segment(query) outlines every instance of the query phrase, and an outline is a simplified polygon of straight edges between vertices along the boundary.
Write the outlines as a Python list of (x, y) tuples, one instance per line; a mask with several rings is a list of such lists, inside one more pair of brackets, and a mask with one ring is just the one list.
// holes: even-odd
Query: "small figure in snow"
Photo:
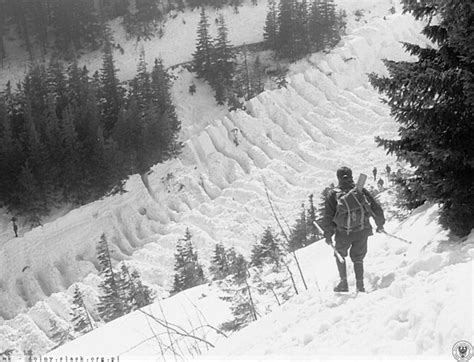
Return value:
[(384, 187), (382, 186), (384, 186), (384, 182), (382, 178), (380, 178), (377, 183), (378, 187), (378, 188), (380, 192), (383, 191)]
[[(332, 237), (334, 234), (335, 245), (335, 249), (343, 258), (347, 257), (349, 250), (349, 255), (353, 263), (356, 279), (356, 287), (358, 292), (365, 292), (363, 277), (363, 261), (367, 252), (367, 241), (369, 236), (373, 234), (369, 219), (371, 215), (373, 217), (377, 226), (376, 232), (384, 232), (383, 227), (385, 220), (382, 208), (365, 188), (359, 191), (355, 187), (352, 175), (352, 170), (347, 167), (341, 167), (337, 172), (338, 186), (329, 192), (325, 200), (324, 214), (321, 224), (327, 244), (332, 245)], [(337, 292), (348, 292), (348, 287), (346, 265), (345, 260), (341, 261), (336, 256), (336, 262), (340, 278), (340, 282), (333, 290)], [(352, 209), (346, 214), (342, 213), (345, 202), (341, 198), (346, 201), (345, 195), (351, 195), (357, 199), (358, 209)], [(341, 225), (341, 215), (349, 216)], [(358, 219), (358, 221), (353, 224), (348, 220)]]
[(15, 237), (18, 237), (18, 227), (16, 223), (16, 219), (17, 221), (16, 217), (12, 217), (11, 221), (12, 221), (13, 226), (13, 230), (15, 234)]
[(373, 173), (374, 181), (376, 181), (377, 172), (377, 168), (375, 166), (372, 171)]
[(239, 129), (237, 128), (235, 128), (231, 130), (231, 132), (233, 136), (233, 141), (236, 146), (238, 146), (240, 144), (239, 139), (239, 135), (238, 137), (239, 131)]

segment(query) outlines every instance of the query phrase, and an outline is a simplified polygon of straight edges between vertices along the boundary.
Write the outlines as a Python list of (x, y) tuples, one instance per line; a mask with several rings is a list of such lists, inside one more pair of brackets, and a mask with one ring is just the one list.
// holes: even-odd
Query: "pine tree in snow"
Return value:
[(289, 238), (289, 245), (290, 251), (294, 251), (308, 245), (308, 233), (306, 215), (306, 211), (303, 203), (300, 215), (292, 229)]
[(110, 137), (117, 121), (120, 109), (121, 109), (123, 101), (123, 91), (119, 83), (117, 75), (117, 70), (113, 56), (113, 55), (110, 31), (107, 27), (104, 33), (105, 37), (104, 52), (102, 60), (102, 65), (100, 75), (99, 97), (101, 112), (101, 116), (105, 138)]
[(198, 27), (198, 36), (197, 41), (196, 50), (193, 54), (193, 69), (196, 73), (198, 77), (209, 81), (213, 72), (212, 68), (212, 64), (213, 46), (211, 37), (209, 33), (209, 25), (208, 18), (205, 11), (204, 7), (201, 8), (200, 21)]
[(99, 297), (98, 312), (100, 316), (104, 321), (108, 322), (123, 315), (126, 309), (126, 308), (120, 294), (120, 281), (117, 275), (114, 273), (107, 241), (105, 236), (103, 233), (98, 244), (97, 251), (97, 256), (100, 267), (100, 274), (103, 279), (99, 286), (100, 293)]
[(413, 190), (420, 190), (419, 198), (441, 204), (440, 223), (457, 235), (462, 236), (468, 235), (474, 226), (474, 192), (473, 188), (474, 170), (474, 149), (472, 139), (474, 132), (474, 74), (472, 63), (474, 52), (472, 33), (472, 22), (474, 11), (472, 4), (461, 0), (445, 1), (428, 0), (420, 2), (403, 1), (404, 10), (414, 15), (416, 19), (427, 20), (422, 32), (436, 45), (423, 47), (419, 45), (404, 43), (406, 51), (418, 59), (414, 61), (385, 61), (389, 77), (370, 74), (370, 81), (374, 87), (387, 96), (386, 103), (390, 106), (392, 114), (400, 125), (398, 139), (376, 139), (377, 143), (390, 153), (407, 162), (415, 169), (413, 177), (405, 182), (410, 183)]
[(178, 240), (177, 245), (177, 252), (175, 255), (175, 264), (174, 268), (175, 272), (173, 286), (171, 293), (176, 293), (181, 291), (204, 283), (205, 281), (204, 273), (201, 265), (198, 260), (198, 255), (193, 246), (192, 241), (192, 236), (189, 230), (187, 228), (183, 239)]
[(221, 284), (221, 288), (225, 295), (220, 298), (231, 303), (231, 311), (234, 318), (231, 320), (223, 323), (220, 328), (225, 331), (235, 331), (240, 329), (247, 325), (251, 322), (256, 320), (257, 316), (250, 286), (248, 282), (249, 273), (247, 268), (247, 264), (244, 258), (240, 256), (239, 271)]
[(267, 49), (275, 50), (277, 49), (278, 27), (278, 15), (276, 3), (276, 0), (269, 0), (268, 5), (268, 10), (265, 23), (264, 30), (264, 35), (265, 45)]
[(230, 274), (230, 267), (229, 262), (227, 256), (227, 252), (225, 248), (222, 243), (217, 243), (215, 246), (214, 253), (211, 259), (210, 273), (213, 277), (211, 278), (214, 280), (219, 280), (224, 278)]
[(134, 270), (131, 274), (131, 279), (133, 287), (134, 295), (134, 309), (138, 309), (153, 303), (154, 298), (152, 289), (142, 283), (141, 277), (138, 271)]
[(296, 13), (296, 0), (281, 0), (280, 3), (278, 17), (278, 28), (277, 49), (277, 53), (279, 57), (291, 59), (295, 56), (295, 29), (296, 21), (295, 23)]
[(280, 261), (282, 254), (278, 239), (274, 235), (274, 234), (269, 226), (265, 231), (260, 241), (256, 244), (252, 250), (252, 255), (251, 257), (252, 265), (258, 266), (262, 266), (264, 264), (273, 264), (277, 269), (280, 265)]
[(88, 332), (92, 330), (93, 328), (91, 317), (85, 305), (82, 294), (77, 284), (74, 290), (72, 311), (71, 314), (71, 321), (74, 326), (74, 331), (83, 334)]
[(217, 37), (214, 42), (214, 50), (212, 54), (212, 59), (213, 73), (211, 77), (211, 84), (216, 92), (216, 99), (218, 104), (223, 104), (228, 97), (228, 92), (232, 86), (232, 81), (234, 77), (235, 69), (236, 64), (233, 49), (228, 39), (228, 31), (223, 14), (220, 14), (218, 21), (218, 32)]

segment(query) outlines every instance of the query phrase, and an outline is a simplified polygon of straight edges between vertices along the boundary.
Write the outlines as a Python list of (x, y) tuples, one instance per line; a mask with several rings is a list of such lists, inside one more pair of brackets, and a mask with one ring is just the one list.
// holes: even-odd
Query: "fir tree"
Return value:
[(100, 79), (99, 98), (101, 106), (101, 116), (105, 138), (108, 138), (112, 133), (118, 118), (119, 112), (122, 106), (122, 95), (123, 91), (119, 83), (117, 76), (117, 71), (113, 57), (111, 40), (110, 39), (109, 30), (106, 29), (105, 34), (105, 41), (102, 67), (100, 74)]
[(118, 275), (118, 281), (119, 294), (121, 299), (123, 303), (123, 314), (128, 314), (133, 310), (136, 303), (135, 299), (136, 293), (134, 284), (132, 282), (130, 272), (128, 267), (125, 263), (121, 263), (120, 272)]
[(290, 251), (294, 251), (308, 245), (308, 234), (306, 216), (306, 211), (303, 203), (300, 215), (291, 231), (289, 239), (290, 243), (289, 244)]
[(278, 31), (278, 14), (276, 4), (276, 0), (269, 0), (268, 5), (268, 10), (264, 30), (264, 35), (265, 45), (267, 49), (275, 50), (277, 49)]
[(183, 239), (178, 240), (177, 247), (177, 252), (175, 255), (175, 273), (172, 293), (176, 293), (181, 291), (201, 284), (205, 282), (203, 270), (198, 260), (198, 254), (194, 250), (192, 242), (192, 236), (188, 228)]
[(198, 27), (198, 36), (197, 41), (196, 50), (193, 54), (193, 69), (196, 73), (198, 77), (207, 80), (211, 79), (212, 71), (212, 66), (213, 46), (211, 38), (209, 32), (209, 25), (208, 18), (205, 11), (204, 7), (201, 8), (200, 21)]
[(133, 306), (135, 310), (143, 307), (152, 303), (154, 299), (152, 289), (145, 285), (144, 286), (140, 276), (139, 272), (135, 270), (131, 273), (131, 279), (133, 287), (134, 293), (134, 302)]
[(309, 26), (309, 14), (307, 5), (306, 0), (301, 0), (303, 1), (295, 3), (295, 17), (293, 33), (294, 33), (294, 58), (303, 56), (309, 53), (310, 49)]
[(230, 267), (227, 252), (225, 248), (222, 243), (217, 243), (215, 246), (214, 253), (211, 259), (210, 273), (213, 277), (212, 280), (219, 280), (224, 278), (230, 274)]
[(89, 313), (84, 303), (83, 296), (77, 284), (74, 290), (72, 311), (71, 314), (71, 321), (74, 327), (74, 331), (83, 334), (88, 332), (93, 329), (92, 321)]
[(428, 21), (422, 32), (437, 46), (428, 48), (404, 42), (405, 48), (417, 61), (384, 61), (390, 76), (386, 77), (372, 74), (370, 78), (372, 85), (387, 96), (386, 103), (390, 106), (392, 114), (400, 125), (398, 139), (376, 139), (377, 143), (390, 153), (407, 162), (415, 169), (413, 177), (410, 181), (413, 188), (421, 190), (421, 195), (424, 199), (441, 204), (440, 223), (457, 235), (462, 236), (469, 234), (474, 225), (474, 190), (473, 186), (474, 172), (474, 149), (470, 135), (474, 135), (474, 85), (472, 32), (466, 32), (472, 22), (474, 8), (459, 0), (444, 2), (431, 0), (422, 2), (403, 1), (405, 12), (410, 12), (417, 19), (439, 19), (434, 23)]
[(289, 59), (294, 60), (295, 54), (294, 50), (295, 42), (295, 28), (296, 20), (295, 22), (296, 14), (296, 0), (281, 0), (280, 2), (278, 22), (278, 29), (277, 52), (280, 57)]
[(221, 13), (218, 20), (218, 34), (214, 44), (214, 49), (212, 59), (213, 71), (214, 73), (211, 78), (211, 82), (216, 92), (216, 99), (219, 104), (223, 104), (227, 97), (228, 90), (232, 87), (232, 80), (234, 76), (235, 68), (235, 61), (233, 51), (229, 41), (228, 40), (228, 31), (224, 17)]
[(119, 279), (113, 270), (108, 244), (104, 234), (103, 233), (98, 244), (97, 251), (97, 256), (100, 267), (100, 273), (103, 279), (99, 286), (100, 293), (99, 297), (98, 312), (100, 316), (104, 321), (108, 322), (123, 315), (126, 308), (120, 294), (120, 283)]
[(253, 265), (258, 266), (262, 266), (263, 263), (268, 264), (273, 264), (277, 269), (280, 265), (280, 261), (282, 253), (280, 248), (278, 239), (274, 236), (272, 230), (268, 227), (265, 231), (263, 235), (258, 244), (255, 245), (252, 251), (252, 255), (251, 259)]

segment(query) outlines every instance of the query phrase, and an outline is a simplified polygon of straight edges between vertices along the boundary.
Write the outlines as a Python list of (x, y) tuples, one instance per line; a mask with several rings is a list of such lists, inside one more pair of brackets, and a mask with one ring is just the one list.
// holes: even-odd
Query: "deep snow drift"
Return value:
[[(162, 296), (166, 296), (172, 280), (175, 244), (189, 226), (200, 257), (207, 262), (216, 242), (220, 241), (247, 255), (265, 227), (274, 223), (265, 195), (264, 181), (277, 206), (287, 220), (293, 220), (310, 193), (319, 194), (323, 187), (334, 181), (335, 169), (344, 164), (351, 165), (355, 173), (362, 172), (369, 174), (375, 165), (381, 171), (388, 162), (395, 168), (394, 161), (373, 143), (374, 135), (393, 136), (397, 128), (386, 107), (379, 102), (379, 95), (368, 85), (366, 73), (373, 71), (385, 73), (381, 58), (407, 59), (398, 41), (424, 42), (419, 33), (421, 27), (409, 16), (388, 13), (392, 4), (387, 1), (340, 1), (349, 11), (359, 8), (367, 9), (365, 18), (359, 23), (350, 18), (348, 34), (330, 54), (317, 54), (292, 66), (286, 88), (264, 92), (247, 104), (247, 112), (240, 111), (228, 114), (223, 107), (216, 107), (207, 85), (193, 79), (187, 71), (177, 69), (173, 94), (183, 126), (184, 151), (178, 159), (155, 167), (146, 181), (134, 174), (126, 184), (127, 193), (106, 198), (72, 211), (31, 231), (21, 230), (21, 237), (13, 240), (7, 213), (0, 215), (0, 350), (11, 348), (22, 351), (32, 348), (34, 352), (44, 353), (54, 345), (49, 339), (50, 318), (63, 325), (68, 322), (73, 283), (79, 281), (86, 294), (86, 304), (91, 310), (97, 301), (97, 284), (95, 248), (101, 234), (105, 232), (110, 241), (114, 260), (126, 260), (141, 272), (145, 281), (155, 287)], [(195, 28), (194, 24), (189, 32), (166, 31), (164, 38), (147, 45), (147, 55), (156, 57), (158, 50), (167, 63), (187, 61), (194, 48)], [(261, 39), (266, 6), (259, 6), (252, 11), (240, 10), (247, 18), (245, 31), (235, 31), (234, 45)], [(437, 335), (406, 352), (420, 353), (444, 350), (450, 339), (463, 334), (467, 329), (461, 324), (448, 334)], [(406, 330), (416, 328), (420, 319), (408, 309), (400, 316), (398, 330), (389, 340), (403, 339)], [(334, 279), (335, 268), (328, 252), (324, 249), (327, 271), (317, 273), (326, 291)], [(433, 258), (416, 267), (428, 274), (435, 269), (441, 273), (449, 263), (434, 254)], [(389, 274), (384, 257), (374, 264), (371, 279), (375, 288), (377, 275)], [(379, 281), (389, 289), (399, 287), (401, 306), (413, 285), (388, 284), (387, 278)], [(118, 56), (118, 67), (133, 74), (137, 60)], [(319, 298), (311, 288), (308, 293), (297, 297), (296, 303), (311, 305)], [(399, 255), (396, 243), (383, 240), (379, 245), (387, 245), (386, 255)], [(180, 47), (169, 47), (169, 39), (187, 34)], [(184, 14), (187, 25), (197, 22), (198, 11)], [(308, 336), (309, 354), (323, 352)], [(469, 299), (463, 299), (457, 304), (465, 317)], [(199, 91), (190, 98), (188, 88), (193, 80)], [(203, 303), (216, 304), (215, 299), (203, 297)], [(330, 297), (318, 309), (335, 302)], [(256, 347), (249, 354), (266, 354)], [(328, 346), (338, 340), (327, 335)], [(274, 350), (274, 355), (285, 354), (284, 350)], [(396, 268), (409, 268), (400, 261)], [(446, 282), (456, 280), (446, 273)], [(220, 303), (222, 315), (229, 312)], [(393, 305), (389, 300), (382, 310)], [(316, 251), (324, 245), (313, 245)], [(466, 279), (462, 269), (458, 275)], [(376, 298), (375, 293), (364, 298)], [(388, 322), (379, 324), (382, 330)], [(112, 323), (103, 328), (114, 328)], [(134, 53), (126, 48), (126, 54)]]

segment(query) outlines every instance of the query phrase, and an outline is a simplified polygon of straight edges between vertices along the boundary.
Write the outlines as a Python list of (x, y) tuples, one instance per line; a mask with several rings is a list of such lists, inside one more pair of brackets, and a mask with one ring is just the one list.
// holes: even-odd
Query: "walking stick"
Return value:
[[(336, 257), (340, 263), (345, 263), (345, 260), (336, 249), (333, 243), (330, 244), (330, 245), (332, 248)], [(324, 234), (324, 232), (320, 226), (315, 222), (317, 221), (313, 221), (313, 224), (318, 230), (321, 234)]]
[(388, 233), (385, 231), (383, 231), (383, 233), (390, 237), (391, 237), (406, 243), (408, 244), (412, 244), (412, 241), (407, 240), (397, 236), (393, 234)]

